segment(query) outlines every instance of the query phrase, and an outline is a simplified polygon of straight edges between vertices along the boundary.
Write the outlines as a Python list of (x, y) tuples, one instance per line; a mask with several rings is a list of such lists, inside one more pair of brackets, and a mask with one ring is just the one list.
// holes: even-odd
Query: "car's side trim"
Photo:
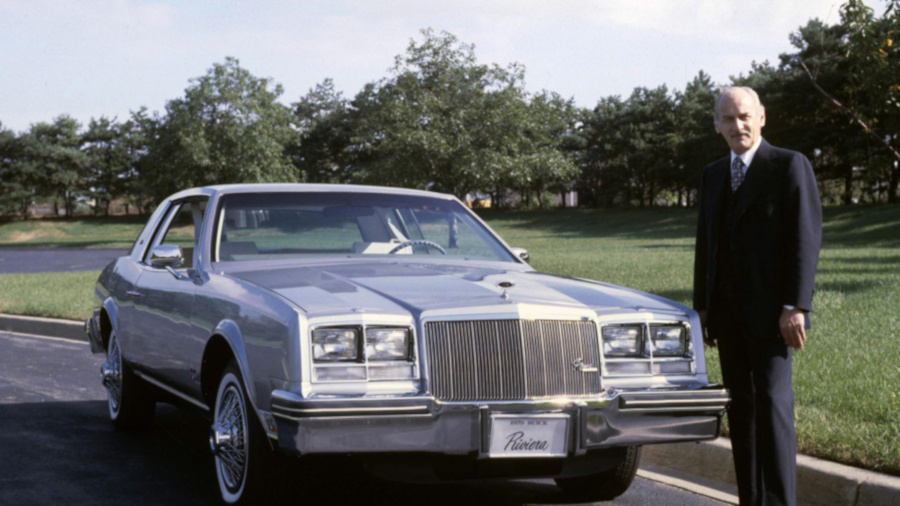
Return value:
[(191, 404), (208, 412), (210, 409), (207, 405), (168, 386), (146, 374), (142, 373), (141, 371), (135, 370), (135, 374), (145, 381)]

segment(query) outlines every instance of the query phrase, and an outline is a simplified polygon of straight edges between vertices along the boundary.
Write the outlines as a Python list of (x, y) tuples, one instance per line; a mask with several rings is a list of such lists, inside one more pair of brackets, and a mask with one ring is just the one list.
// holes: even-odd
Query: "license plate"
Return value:
[(491, 433), (489, 457), (563, 457), (567, 455), (567, 428), (569, 417), (565, 415), (550, 414), (525, 416), (519, 415), (491, 415)]

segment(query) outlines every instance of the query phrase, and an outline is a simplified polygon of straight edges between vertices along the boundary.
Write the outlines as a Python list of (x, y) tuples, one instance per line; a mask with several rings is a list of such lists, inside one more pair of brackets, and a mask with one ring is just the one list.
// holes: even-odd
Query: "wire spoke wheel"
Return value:
[(239, 492), (243, 486), (246, 469), (248, 447), (246, 438), (247, 430), (246, 409), (240, 386), (234, 382), (226, 382), (229, 376), (234, 379), (234, 375), (229, 375), (222, 379), (224, 388), (217, 400), (215, 419), (213, 427), (213, 441), (217, 472), (226, 489), (232, 493)]
[(107, 358), (101, 369), (102, 378), (102, 382), (107, 390), (110, 415), (113, 419), (117, 418), (120, 411), (122, 396), (122, 361), (121, 350), (116, 336), (112, 336), (108, 351)]
[(213, 422), (210, 431), (210, 445), (213, 455), (220, 495), (223, 501), (228, 504), (257, 504), (262, 496), (269, 488), (265, 482), (267, 461), (267, 448), (266, 438), (258, 424), (252, 417), (254, 412), (243, 386), (240, 371), (233, 362), (226, 367), (220, 380), (214, 405)]

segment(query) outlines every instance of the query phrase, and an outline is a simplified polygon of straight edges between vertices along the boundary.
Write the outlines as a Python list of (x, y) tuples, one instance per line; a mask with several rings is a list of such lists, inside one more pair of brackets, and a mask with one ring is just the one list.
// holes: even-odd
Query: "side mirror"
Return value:
[(152, 267), (159, 268), (173, 269), (181, 267), (184, 263), (184, 254), (182, 249), (179, 245), (165, 244), (154, 246), (150, 253), (149, 262)]
[(510, 249), (512, 250), (512, 252), (519, 258), (522, 260), (527, 262), (530, 258), (530, 256), (527, 250), (523, 248), (520, 248), (514, 247)]

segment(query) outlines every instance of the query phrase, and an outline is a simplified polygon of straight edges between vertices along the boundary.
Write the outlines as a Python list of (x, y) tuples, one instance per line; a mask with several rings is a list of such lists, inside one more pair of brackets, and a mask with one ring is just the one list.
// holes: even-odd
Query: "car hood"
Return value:
[(685, 307), (657, 296), (609, 284), (543, 274), (517, 264), (500, 267), (496, 264), (440, 263), (395, 261), (362, 263), (303, 264), (231, 271), (229, 275), (278, 293), (305, 311), (309, 317), (348, 313), (397, 314), (410, 313), (417, 318), (424, 312), (472, 311), (485, 312), (505, 312), (512, 305), (556, 309), (567, 312), (589, 310), (594, 313), (619, 312), (623, 309), (652, 311), (685, 314)]

